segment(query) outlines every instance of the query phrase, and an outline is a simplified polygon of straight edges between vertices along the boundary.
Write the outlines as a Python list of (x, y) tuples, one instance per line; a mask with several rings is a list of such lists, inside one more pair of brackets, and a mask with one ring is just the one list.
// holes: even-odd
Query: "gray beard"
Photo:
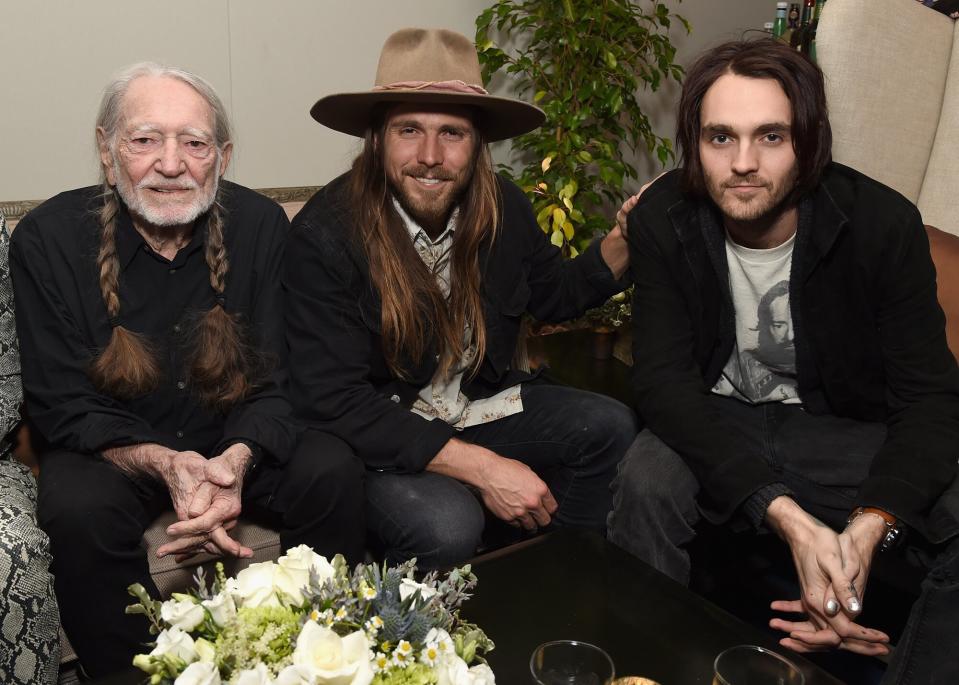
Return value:
[(114, 151), (113, 156), (113, 170), (116, 181), (116, 189), (121, 199), (131, 213), (152, 226), (159, 227), (170, 227), (191, 224), (211, 208), (217, 196), (219, 184), (220, 155), (217, 151), (217, 161), (213, 185), (208, 194), (201, 193), (188, 205), (171, 214), (169, 209), (162, 209), (151, 206), (142, 196), (140, 188), (132, 186), (125, 175), (121, 171), (119, 159)]

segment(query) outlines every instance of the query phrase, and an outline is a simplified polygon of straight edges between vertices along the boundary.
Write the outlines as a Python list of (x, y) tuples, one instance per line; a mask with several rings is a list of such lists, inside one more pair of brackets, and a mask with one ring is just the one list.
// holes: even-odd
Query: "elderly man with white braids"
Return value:
[(101, 185), (59, 194), (24, 217), (12, 241), (11, 261), (23, 354), (23, 381), (29, 417), (47, 443), (40, 457), (38, 521), (51, 538), (55, 583), (63, 625), (87, 673), (96, 677), (125, 667), (146, 638), (142, 620), (124, 615), (127, 585), (138, 581), (155, 594), (141, 540), (144, 529), (171, 505), (180, 519), (166, 530), (169, 539), (157, 552), (180, 560), (202, 550), (244, 557), (253, 554), (229, 534), (241, 511), (268, 517), (280, 528), (283, 547), (306, 543), (322, 554), (342, 553), (356, 561), (363, 551), (362, 466), (331, 446), (337, 439), (314, 430), (298, 435), (290, 421), (279, 271), (289, 224), (280, 206), (252, 191), (222, 179), (232, 153), (231, 130), (223, 105), (210, 85), (188, 71), (141, 63), (122, 72), (107, 86), (97, 120), (96, 137), (102, 173)]

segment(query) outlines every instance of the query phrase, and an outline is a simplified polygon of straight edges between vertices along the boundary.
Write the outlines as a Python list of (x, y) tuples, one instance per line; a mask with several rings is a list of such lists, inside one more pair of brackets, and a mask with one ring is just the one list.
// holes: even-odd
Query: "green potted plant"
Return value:
[(657, 90), (666, 79), (682, 79), (683, 69), (673, 61), (676, 51), (667, 32), (675, 19), (689, 32), (685, 18), (671, 12), (666, 3), (652, 0), (499, 0), (476, 18), (476, 42), (485, 80), (505, 70), (520, 95), (527, 95), (547, 113), (547, 120), (539, 129), (513, 139), (511, 147), (521, 166), (516, 170), (507, 165), (500, 165), (526, 192), (533, 203), (539, 225), (567, 256), (574, 257), (596, 234), (609, 228), (613, 211), (624, 199), (624, 183), (638, 175), (626, 156), (642, 151), (656, 156), (663, 166), (674, 156), (671, 141), (655, 133), (637, 98), (643, 89)]

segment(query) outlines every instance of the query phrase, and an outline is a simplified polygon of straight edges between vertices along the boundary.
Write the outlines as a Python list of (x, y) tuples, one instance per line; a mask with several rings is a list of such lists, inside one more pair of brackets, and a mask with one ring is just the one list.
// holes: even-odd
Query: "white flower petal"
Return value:
[(197, 662), (188, 666), (176, 679), (174, 685), (220, 685), (221, 681), (219, 673), (215, 665), (208, 662)]
[(271, 677), (271, 674), (264, 664), (258, 663), (254, 669), (243, 670), (239, 674), (234, 676), (233, 680), (231, 681), (232, 685), (273, 685), (274, 682)]
[(404, 578), (401, 582), (399, 588), (400, 599), (405, 601), (408, 597), (418, 592), (423, 599), (428, 599), (437, 594), (437, 591), (433, 588), (421, 583), (419, 583), (408, 578)]

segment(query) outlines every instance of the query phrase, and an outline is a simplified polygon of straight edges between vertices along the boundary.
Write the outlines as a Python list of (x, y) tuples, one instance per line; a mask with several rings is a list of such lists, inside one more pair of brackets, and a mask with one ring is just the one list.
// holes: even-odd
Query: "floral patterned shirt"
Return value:
[[(438, 370), (429, 385), (421, 389), (411, 409), (414, 413), (429, 419), (439, 418), (457, 429), (491, 422), (523, 411), (520, 385), (514, 385), (490, 397), (472, 401), (462, 393), (461, 388), (464, 373), (474, 358), (476, 350), (472, 340), (472, 332), (467, 329), (464, 333), (464, 339), (470, 342), (457, 366), (453, 368), (451, 377), (443, 377)], [(450, 258), (458, 211), (454, 210), (443, 233), (435, 241), (411, 218), (394, 198), (394, 205), (410, 233), (416, 251), (433, 274), (443, 294), (449, 298), (451, 283)]]

